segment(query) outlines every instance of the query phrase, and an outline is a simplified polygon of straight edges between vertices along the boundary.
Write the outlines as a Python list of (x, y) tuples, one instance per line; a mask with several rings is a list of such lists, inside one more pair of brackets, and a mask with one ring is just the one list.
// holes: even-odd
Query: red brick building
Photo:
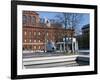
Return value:
[(39, 14), (33, 11), (23, 11), (23, 50), (44, 50), (45, 48), (46, 39), (48, 41), (53, 41), (55, 43), (59, 42), (63, 39), (65, 35), (69, 37), (74, 34), (74, 31), (70, 29), (66, 29), (66, 31), (61, 25), (57, 24), (54, 23), (49, 26), (51, 27), (47, 27), (45, 23), (41, 23), (40, 21)]

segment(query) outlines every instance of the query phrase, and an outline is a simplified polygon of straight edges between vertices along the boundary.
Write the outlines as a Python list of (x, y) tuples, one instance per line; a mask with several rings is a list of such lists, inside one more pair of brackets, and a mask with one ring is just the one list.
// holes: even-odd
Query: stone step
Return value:
[(72, 55), (74, 56), (62, 56), (52, 57), (48, 57), (34, 58), (29, 58), (25, 59), (27, 58), (23, 59), (23, 64), (26, 65), (34, 65), (41, 64), (52, 63), (56, 62), (54, 63), (58, 62), (62, 62), (66, 61), (67, 62), (71, 61), (75, 61), (77, 57), (77, 55)]
[(78, 66), (79, 65), (76, 61), (72, 61), (68, 62), (64, 61), (66, 62), (58, 62), (48, 63), (42, 64), (38, 65), (40, 64), (34, 65), (25, 65), (25, 68), (28, 68), (26, 69), (31, 68), (29, 69), (34, 68), (46, 68), (59, 67), (63, 67), (61, 66), (66, 67)]

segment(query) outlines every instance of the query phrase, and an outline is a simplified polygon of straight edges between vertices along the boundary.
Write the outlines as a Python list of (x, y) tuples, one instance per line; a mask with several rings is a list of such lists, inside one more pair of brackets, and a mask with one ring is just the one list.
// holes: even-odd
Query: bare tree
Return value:
[[(60, 14), (56, 15), (56, 17), (58, 21), (58, 22), (62, 23), (65, 29), (65, 31), (66, 33), (66, 29), (71, 28), (69, 29), (74, 30), (74, 33), (75, 35), (78, 31), (78, 26), (80, 23), (82, 19), (82, 15), (84, 14), (78, 13), (58, 13)], [(68, 32), (67, 34), (65, 33), (64, 32), (65, 36), (65, 41), (66, 45), (68, 45), (66, 39), (66, 37), (71, 37), (71, 45), (72, 43), (72, 39), (74, 35), (73, 36), (73, 32), (72, 31), (71, 36), (67, 36)]]
[(62, 23), (65, 29), (70, 28), (77, 29), (79, 24), (80, 24), (80, 23), (82, 19), (83, 14), (81, 13), (58, 13), (58, 15), (56, 15), (57, 21), (60, 23)]

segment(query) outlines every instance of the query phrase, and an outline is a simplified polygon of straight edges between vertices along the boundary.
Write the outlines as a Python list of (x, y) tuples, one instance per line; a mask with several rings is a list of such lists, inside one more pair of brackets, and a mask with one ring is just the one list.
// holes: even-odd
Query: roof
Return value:
[(87, 24), (83, 26), (82, 29), (86, 29), (90, 27), (90, 24)]
[(37, 12), (33, 11), (29, 11), (25, 10), (24, 12), (23, 10), (23, 14), (34, 14), (39, 15)]

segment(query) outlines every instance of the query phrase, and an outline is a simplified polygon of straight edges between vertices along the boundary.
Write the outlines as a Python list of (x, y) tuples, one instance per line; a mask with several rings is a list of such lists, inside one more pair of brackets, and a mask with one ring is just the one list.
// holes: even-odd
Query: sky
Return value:
[[(42, 18), (55, 19), (56, 17), (54, 16), (58, 15), (59, 12), (38, 12), (40, 18)], [(90, 15), (87, 13), (83, 13), (82, 20), (81, 20), (79, 25), (78, 26), (79, 30), (80, 29), (85, 25), (90, 23)], [(61, 13), (60, 12), (60, 14), (61, 14)]]

